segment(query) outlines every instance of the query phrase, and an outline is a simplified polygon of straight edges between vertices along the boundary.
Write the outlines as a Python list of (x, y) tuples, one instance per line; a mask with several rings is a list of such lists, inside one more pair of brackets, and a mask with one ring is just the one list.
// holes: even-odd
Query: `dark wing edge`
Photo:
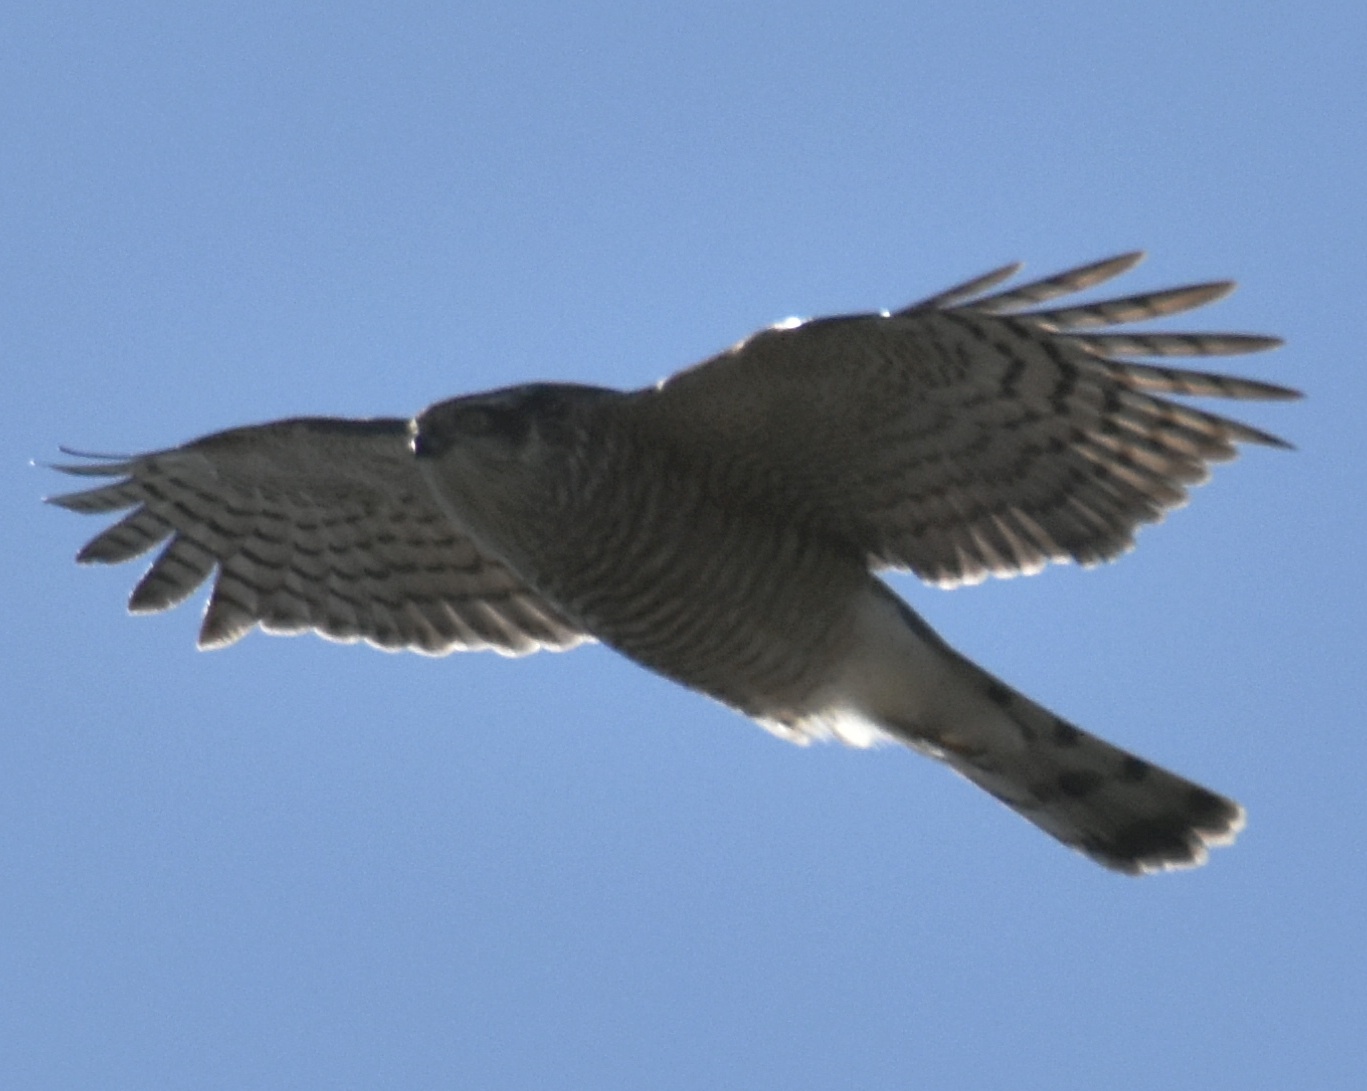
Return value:
[(1288, 448), (1292, 445), (1265, 431), (1170, 399), (1167, 395), (1255, 400), (1300, 399), (1300, 391), (1262, 381), (1133, 361), (1126, 357), (1223, 356), (1265, 351), (1283, 344), (1277, 337), (1238, 333), (1108, 332), (1110, 327), (1186, 312), (1225, 297), (1236, 287), (1231, 281), (1208, 282), (1060, 307), (1040, 306), (1063, 296), (1089, 289), (1133, 268), (1145, 255), (1132, 252), (985, 295), (1020, 268), (1010, 265), (895, 312), (890, 319), (937, 316), (955, 323), (968, 338), (1002, 349), (1001, 374), (991, 377), (1018, 397), (1026, 384), (1043, 413), (1041, 431), (1048, 432), (1047, 413), (1052, 405), (1071, 427), (1047, 436), (1034, 455), (1051, 462), (1052, 485), (1039, 506), (983, 503), (968, 495), (948, 498), (955, 515), (930, 541), (887, 541), (875, 552), (874, 563), (910, 568), (929, 582), (949, 586), (1038, 571), (1048, 562), (1093, 564), (1116, 557), (1132, 546), (1134, 531), (1186, 502), (1186, 487), (1205, 481), (1211, 464), (1236, 458), (1239, 443)]
[(211, 576), (215, 576), (199, 635), (200, 648), (226, 647), (257, 626), (272, 634), (294, 634), (312, 630), (331, 640), (438, 655), (457, 650), (491, 650), (508, 655), (570, 648), (589, 639), (499, 562), (483, 554), (445, 518), (431, 497), (410, 457), (407, 421), (301, 418), (216, 433), (175, 448), (124, 458), (63, 452), (95, 461), (51, 466), (67, 475), (104, 480), (93, 488), (47, 498), (49, 503), (82, 514), (128, 513), (79, 550), (78, 563), (122, 564), (166, 543), (129, 596), (132, 613), (162, 612), (181, 603)]

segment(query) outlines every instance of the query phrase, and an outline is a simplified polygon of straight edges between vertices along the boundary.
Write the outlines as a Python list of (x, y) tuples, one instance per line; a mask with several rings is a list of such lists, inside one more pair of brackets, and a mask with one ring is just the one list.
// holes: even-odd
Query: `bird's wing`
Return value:
[(386, 419), (360, 421), (316, 418), (289, 420), (220, 432), (172, 449), (126, 458), (89, 457), (94, 461), (54, 467), (72, 475), (111, 479), (91, 489), (50, 498), (51, 503), (86, 514), (133, 510), (86, 545), (77, 556), (82, 563), (120, 563), (167, 543), (133, 591), (128, 606), (135, 613), (163, 611), (178, 604), (217, 571), (199, 637), (201, 648), (231, 644), (256, 625), (272, 633), (318, 632), (331, 639), (439, 654), (460, 649), (491, 649), (508, 655), (570, 647), (587, 638), (497, 561), (483, 554), (447, 520), (431, 498), (408, 449), (407, 421)]
[(1129, 270), (1142, 255), (1130, 254), (987, 295), (1019, 267), (1005, 267), (891, 314), (851, 316), (775, 326), (633, 398), (633, 411), (669, 441), (727, 468), (711, 476), (719, 496), (774, 506), (864, 552), (872, 565), (910, 568), (926, 580), (946, 586), (1040, 570), (1047, 562), (1098, 562), (1128, 549), (1136, 529), (1186, 500), (1185, 488), (1207, 477), (1209, 463), (1233, 458), (1240, 442), (1287, 446), (1269, 434), (1171, 399), (1170, 395), (1244, 399), (1293, 399), (1298, 393), (1272, 384), (1133, 361), (1129, 357), (1234, 355), (1275, 347), (1279, 339), (1245, 334), (1135, 333), (1106, 328), (1189, 310), (1222, 297), (1234, 287), (1227, 282), (1201, 284), (1071, 306), (1044, 305)]

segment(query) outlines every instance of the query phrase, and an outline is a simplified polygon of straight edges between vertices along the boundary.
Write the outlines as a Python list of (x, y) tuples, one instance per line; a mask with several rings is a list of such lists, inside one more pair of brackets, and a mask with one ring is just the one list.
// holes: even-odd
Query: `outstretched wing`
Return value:
[(1297, 392), (1266, 383), (1131, 361), (1129, 357), (1232, 355), (1275, 347), (1277, 338), (1239, 334), (1114, 332), (1110, 327), (1190, 310), (1228, 294), (1230, 282), (1207, 283), (1073, 306), (1041, 307), (1058, 297), (1092, 287), (1133, 267), (1142, 256), (1136, 252), (984, 296), (1019, 267), (1005, 267), (891, 314), (838, 317), (772, 328), (636, 397), (634, 411), (679, 448), (722, 445), (745, 470), (716, 485), (751, 502), (771, 503), (866, 555), (874, 566), (908, 567), (928, 581), (947, 586), (1040, 570), (1048, 561), (1093, 563), (1116, 556), (1132, 544), (1135, 529), (1185, 501), (1186, 487), (1206, 479), (1209, 464), (1234, 457), (1239, 442), (1287, 446), (1265, 432), (1172, 400), (1169, 395), (1246, 399), (1293, 399)]
[(137, 614), (175, 607), (217, 570), (198, 641), (202, 648), (226, 646), (257, 625), (272, 633), (318, 632), (331, 639), (438, 654), (460, 649), (491, 649), (508, 655), (569, 647), (588, 639), (497, 561), (484, 555), (446, 519), (429, 496), (407, 447), (407, 421), (382, 419), (363, 421), (318, 418), (288, 420), (216, 433), (172, 450), (54, 467), (72, 475), (113, 479), (91, 489), (50, 498), (50, 502), (83, 514), (133, 510), (93, 539), (77, 555), (82, 563), (120, 563), (167, 543), (132, 593), (128, 608)]

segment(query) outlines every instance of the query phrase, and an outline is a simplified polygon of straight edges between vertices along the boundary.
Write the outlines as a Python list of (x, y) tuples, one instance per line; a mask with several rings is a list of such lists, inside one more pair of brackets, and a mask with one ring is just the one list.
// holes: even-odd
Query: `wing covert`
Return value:
[(199, 636), (200, 647), (213, 648), (234, 642), (256, 625), (272, 633), (318, 632), (329, 639), (438, 654), (460, 649), (491, 649), (507, 655), (570, 647), (587, 638), (496, 560), (484, 555), (439, 512), (411, 459), (406, 420), (303, 418), (220, 432), (162, 452), (53, 467), (76, 476), (103, 479), (95, 488), (50, 498), (50, 502), (80, 513), (101, 514), (132, 509), (89, 542), (77, 556), (82, 563), (122, 563), (166, 543), (132, 593), (128, 607), (135, 613), (169, 610), (217, 572)]

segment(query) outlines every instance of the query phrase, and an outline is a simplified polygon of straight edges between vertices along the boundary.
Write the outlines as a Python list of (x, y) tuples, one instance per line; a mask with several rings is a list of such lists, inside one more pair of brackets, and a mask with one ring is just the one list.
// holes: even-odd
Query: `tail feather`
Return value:
[(908, 719), (880, 716), (881, 726), (899, 740), (935, 756), (1055, 838), (1109, 868), (1131, 874), (1198, 866), (1207, 860), (1208, 848), (1231, 843), (1245, 822), (1241, 805), (1088, 733), (1052, 713), (970, 662), (940, 639), (909, 607), (899, 603), (902, 617), (940, 666), (936, 671), (922, 670), (912, 689), (919, 690), (918, 707)]
[[(966, 662), (984, 680), (986, 697), (1015, 727), (1024, 746), (1002, 750), (970, 744), (975, 732), (955, 732), (969, 744), (942, 747), (939, 755), (957, 771), (1046, 832), (1109, 868), (1132, 874), (1199, 866), (1206, 861), (1209, 847), (1231, 843), (1246, 821), (1243, 808), (1233, 801), (1081, 730)], [(983, 737), (999, 737), (993, 730)]]

